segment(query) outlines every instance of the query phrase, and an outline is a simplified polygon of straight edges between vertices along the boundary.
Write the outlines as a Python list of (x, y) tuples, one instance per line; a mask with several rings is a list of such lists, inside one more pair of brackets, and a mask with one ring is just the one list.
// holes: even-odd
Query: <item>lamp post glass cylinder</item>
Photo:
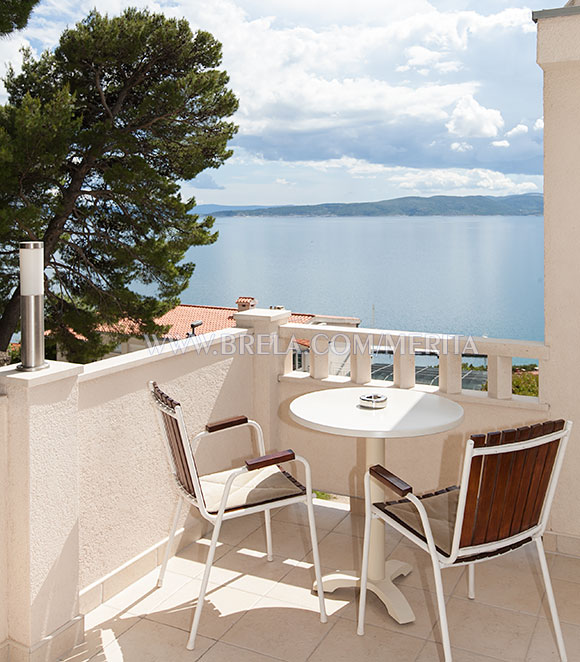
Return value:
[(44, 331), (44, 247), (43, 242), (20, 242), (20, 290), (21, 312), (21, 359), (22, 363), (17, 366), (20, 371), (34, 371), (49, 367), (45, 360)]

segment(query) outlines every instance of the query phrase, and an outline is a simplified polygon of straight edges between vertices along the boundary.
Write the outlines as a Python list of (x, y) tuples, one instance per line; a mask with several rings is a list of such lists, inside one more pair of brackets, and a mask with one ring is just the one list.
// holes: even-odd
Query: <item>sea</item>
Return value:
[(543, 280), (543, 216), (365, 217), (301, 217), (218, 217), (213, 228), (220, 233), (217, 242), (208, 246), (191, 247), (186, 257), (197, 265), (190, 284), (181, 297), (183, 303), (225, 306), (234, 306), (238, 296), (254, 296), (260, 307), (283, 306), (295, 312), (359, 317), (362, 325), (382, 329), (442, 333), (542, 341), (544, 337)]

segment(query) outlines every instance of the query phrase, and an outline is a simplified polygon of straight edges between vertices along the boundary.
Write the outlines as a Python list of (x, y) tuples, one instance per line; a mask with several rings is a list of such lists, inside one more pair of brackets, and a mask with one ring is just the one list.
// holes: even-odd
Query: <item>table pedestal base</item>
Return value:
[[(395, 560), (390, 560), (385, 562), (385, 578), (380, 580), (373, 580), (369, 578), (367, 585), (367, 589), (372, 592), (382, 601), (391, 617), (401, 624), (409, 623), (415, 621), (415, 616), (409, 604), (403, 594), (393, 582), (397, 577), (408, 575), (412, 569), (411, 564)], [(323, 592), (332, 592), (339, 588), (354, 587), (360, 587), (360, 576), (353, 571), (328, 574), (322, 578)], [(317, 583), (315, 582), (312, 588), (317, 591)]]

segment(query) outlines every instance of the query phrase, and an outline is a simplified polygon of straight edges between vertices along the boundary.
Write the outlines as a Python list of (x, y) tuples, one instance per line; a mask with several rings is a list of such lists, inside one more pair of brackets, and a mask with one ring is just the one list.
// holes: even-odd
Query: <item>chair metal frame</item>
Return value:
[[(263, 431), (259, 423), (244, 416), (234, 418), (207, 425), (205, 430), (189, 439), (181, 405), (173, 400), (170, 406), (159, 400), (155, 393), (156, 385), (152, 380), (149, 385), (156, 408), (159, 423), (165, 442), (168, 459), (179, 493), (157, 585), (161, 587), (171, 553), (172, 545), (180, 518), (184, 501), (198, 509), (202, 517), (213, 525), (213, 530), (204, 572), (186, 649), (193, 650), (201, 616), (205, 596), (222, 522), (256, 513), (264, 513), (268, 562), (273, 560), (271, 522), (271, 510), (297, 503), (306, 503), (316, 580), (321, 586), (322, 578), (313, 504), (313, 495), (310, 465), (306, 459), (290, 450), (266, 455)], [(208, 512), (203, 496), (200, 479), (194, 457), (201, 442), (210, 436), (234, 427), (249, 428), (255, 432), (260, 457), (247, 460), (245, 465), (234, 470), (226, 481), (217, 514)], [(229, 494), (236, 478), (250, 471), (295, 460), (304, 467), (306, 485), (304, 494), (275, 500), (252, 506), (245, 506), (232, 510), (226, 510)], [(195, 496), (185, 489), (178, 477), (178, 470), (172, 452), (164, 419), (164, 414), (176, 420), (189, 472), (194, 488)], [(328, 620), (325, 607), (324, 592), (319, 592), (320, 621), (325, 624)]]
[[(548, 519), (572, 426), (572, 421), (566, 421), (563, 429), (527, 440), (499, 445), (477, 447), (473, 438), (468, 439), (465, 452), (450, 556), (443, 555), (436, 547), (427, 511), (420, 498), (413, 494), (411, 486), (379, 465), (366, 471), (364, 480), (365, 494), (365, 524), (358, 624), (357, 633), (363, 636), (365, 614), (369, 559), (371, 519), (379, 518), (424, 550), (429, 553), (432, 561), (445, 661), (451, 662), (452, 658), (441, 573), (441, 569), (468, 565), (468, 597), (475, 600), (475, 564), (509, 553), (520, 546), (535, 543), (538, 555), (561, 662), (567, 662), (567, 657), (542, 539), (548, 523)], [(469, 546), (461, 546), (460, 542), (463, 528), (472, 463), (475, 458), (512, 453), (543, 446), (559, 439), (557, 452), (543, 501), (541, 513), (537, 524), (512, 536)], [(420, 517), (426, 541), (412, 532), (371, 502), (370, 487), (372, 477), (379, 480), (415, 506)]]

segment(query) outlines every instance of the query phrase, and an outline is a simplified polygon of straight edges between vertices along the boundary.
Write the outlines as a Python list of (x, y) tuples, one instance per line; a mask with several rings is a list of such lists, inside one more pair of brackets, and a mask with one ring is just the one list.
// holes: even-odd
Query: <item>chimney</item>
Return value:
[(237, 299), (236, 303), (238, 307), (238, 312), (246, 311), (255, 308), (257, 304), (257, 300), (253, 297), (241, 296)]

